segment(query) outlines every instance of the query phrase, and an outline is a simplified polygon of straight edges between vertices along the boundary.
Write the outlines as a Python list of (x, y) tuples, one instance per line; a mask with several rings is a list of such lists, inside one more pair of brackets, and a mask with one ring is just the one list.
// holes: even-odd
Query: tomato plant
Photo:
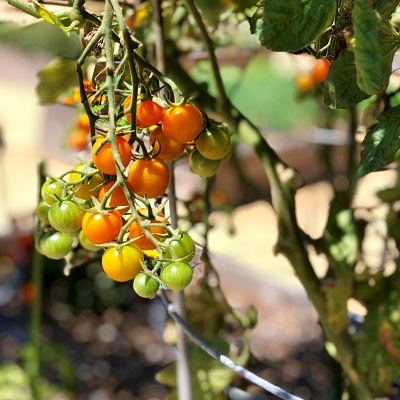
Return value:
[(196, 149), (190, 153), (189, 159), (189, 163), (191, 170), (203, 178), (211, 177), (216, 173), (220, 164), (220, 160), (211, 160), (203, 156), (199, 151)]
[(164, 113), (164, 108), (155, 102), (149, 99), (147, 99), (137, 105), (137, 109), (136, 111), (138, 120), (143, 124), (150, 126), (154, 125), (160, 122)]
[[(92, 196), (97, 197), (100, 191), (100, 186), (104, 181), (104, 177), (102, 173), (97, 173), (85, 179), (82, 183), (78, 184), (74, 187), (75, 192), (75, 196), (85, 200), (90, 200)], [(83, 177), (80, 172), (82, 172), (85, 170), (85, 166), (81, 163), (73, 167), (73, 171), (78, 171), (69, 174), (69, 182), (73, 183), (78, 181), (82, 179)]]
[[(136, 239), (134, 243), (143, 250), (151, 250), (156, 248), (155, 244), (148, 238), (144, 234), (143, 230), (137, 221), (133, 221), (129, 228), (129, 239)], [(157, 235), (162, 235), (166, 233), (165, 229), (161, 227), (157, 226), (152, 226), (151, 224), (166, 224), (167, 222), (164, 216), (161, 212), (157, 214), (160, 220), (150, 219), (150, 225), (146, 229), (155, 239), (160, 240), (162, 237)], [(146, 215), (147, 213), (147, 209), (143, 208), (138, 210), (139, 213)], [(144, 221), (146, 217), (140, 216), (141, 220)]]
[(190, 283), (192, 279), (193, 275), (193, 271), (191, 266), (187, 262), (181, 261), (175, 261), (165, 265), (162, 269), (160, 274), (160, 278), (164, 285), (169, 289), (175, 292), (181, 291), (187, 287)]
[(105, 273), (112, 279), (119, 282), (124, 282), (134, 278), (141, 272), (141, 264), (144, 260), (143, 252), (138, 247), (133, 244), (128, 245), (111, 247), (105, 251), (102, 257), (102, 266)]
[(194, 241), (187, 232), (182, 231), (180, 238), (171, 240), (168, 246), (164, 251), (162, 256), (166, 259), (177, 259), (188, 262), (192, 260), (195, 254), (196, 250), (196, 246)]
[(138, 159), (133, 162), (129, 168), (128, 173), (127, 182), (132, 192), (140, 196), (144, 197), (146, 193), (148, 198), (154, 198), (160, 196), (165, 193), (170, 182), (170, 172), (168, 166), (162, 159), (157, 157), (149, 159)]
[(141, 297), (146, 298), (152, 298), (156, 295), (160, 285), (155, 279), (141, 272), (134, 278), (133, 284), (133, 288), (136, 293)]
[(184, 152), (185, 148), (185, 144), (178, 143), (171, 140), (166, 136), (161, 127), (158, 126), (151, 131), (149, 138), (149, 142), (153, 147), (153, 153), (157, 155), (157, 157), (165, 161), (169, 161), (174, 160), (180, 156)]
[(99, 212), (85, 212), (82, 222), (82, 230), (87, 238), (92, 242), (96, 244), (102, 244), (106, 243), (111, 242), (117, 237), (122, 227), (122, 217), (118, 211), (112, 210), (114, 211), (108, 211), (108, 214), (102, 214)]
[(59, 260), (65, 257), (72, 249), (72, 237), (68, 233), (55, 231), (51, 231), (44, 234), (39, 240), (38, 247), (38, 251), (47, 257), (51, 259)]
[(205, 158), (211, 160), (219, 160), (226, 156), (229, 152), (231, 147), (231, 142), (229, 132), (225, 128), (218, 126), (213, 126), (208, 129), (202, 132), (196, 141), (197, 148), (200, 154)]
[[(124, 111), (128, 110), (131, 104), (132, 98), (132, 96), (130, 95), (125, 99), (123, 107)], [(136, 114), (136, 127), (141, 129), (151, 126), (149, 125), (148, 125), (139, 120), (138, 116)], [(131, 114), (126, 112), (125, 117), (130, 124), (132, 120)], [(138, 98), (140, 98), (143, 96), (139, 95)]]
[[(116, 166), (111, 147), (111, 144), (108, 142), (104, 144), (96, 154), (97, 150), (102, 144), (103, 139), (97, 139), (93, 145), (92, 150), (92, 160), (95, 166), (101, 171), (106, 174), (112, 175), (116, 175)], [(116, 137), (116, 144), (119, 155), (123, 166), (127, 167), (131, 161), (132, 153), (131, 147), (127, 141), (120, 137)]]
[(55, 229), (61, 232), (71, 233), (75, 232), (81, 228), (83, 216), (84, 216), (85, 212), (79, 208), (79, 206), (74, 202), (70, 200), (63, 200), (52, 204), (49, 210), (48, 215), (50, 223)]
[[(121, 186), (118, 186), (111, 194), (108, 203), (108, 207), (123, 207), (117, 210), (119, 213), (123, 214), (129, 210), (129, 204), (127, 199)], [(105, 195), (112, 187), (116, 183), (115, 179), (106, 183), (100, 188), (99, 195), (99, 200), (102, 201)]]
[(178, 143), (185, 144), (194, 140), (199, 135), (203, 128), (203, 117), (201, 113), (194, 105), (188, 103), (181, 106), (174, 106), (166, 110), (162, 118), (162, 128), (165, 134), (169, 139)]

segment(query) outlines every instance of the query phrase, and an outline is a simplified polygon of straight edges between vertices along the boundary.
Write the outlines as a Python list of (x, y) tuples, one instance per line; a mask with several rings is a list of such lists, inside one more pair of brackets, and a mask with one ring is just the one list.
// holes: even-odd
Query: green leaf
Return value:
[(32, 0), (34, 7), (41, 17), (46, 21), (52, 24), (58, 24), (57, 21), (59, 21), (57, 17), (54, 13), (48, 11), (43, 5), (39, 3), (34, 0)]
[(370, 133), (368, 133), (363, 142), (363, 146), (365, 150), (362, 156), (357, 172), (358, 178), (376, 170), (381, 164), (391, 158), (394, 151), (400, 147), (400, 105), (399, 105), (381, 114), (378, 118), (378, 123)]
[(378, 29), (380, 19), (378, 13), (370, 7), (370, 0), (355, 0), (353, 11), (353, 24), (355, 43), (355, 47), (354, 51), (357, 76), (357, 81), (359, 88), (370, 95), (378, 93), (383, 85), (381, 70), (381, 57), (379, 48)]
[(43, 69), (38, 74), (39, 82), (36, 89), (41, 104), (48, 104), (56, 102), (59, 96), (69, 87), (77, 84), (76, 66), (76, 62), (73, 60), (61, 57), (56, 57)]
[(267, 48), (274, 51), (296, 51), (306, 46), (323, 34), (326, 29), (331, 25), (337, 9), (337, 0), (264, 0), (263, 5), (262, 14), (257, 10), (252, 22), (251, 29), (252, 33), (257, 33), (261, 44)]
[(380, 15), (385, 17), (390, 18), (391, 16), (396, 10), (399, 4), (399, 0), (375, 0), (373, 6), (374, 9), (378, 11)]
[(357, 84), (357, 77), (356, 68), (354, 60), (354, 52), (345, 49), (340, 55), (332, 64), (327, 77), (324, 83), (324, 101), (329, 107), (337, 109), (342, 109), (351, 107), (366, 99), (370, 96), (359, 88)]
[(380, 393), (389, 393), (392, 387), (394, 378), (400, 376), (400, 331), (398, 328), (400, 321), (400, 287), (386, 289), (385, 296), (380, 299), (375, 298), (369, 305), (368, 313), (365, 319), (357, 347), (356, 366), (364, 376), (370, 387)]

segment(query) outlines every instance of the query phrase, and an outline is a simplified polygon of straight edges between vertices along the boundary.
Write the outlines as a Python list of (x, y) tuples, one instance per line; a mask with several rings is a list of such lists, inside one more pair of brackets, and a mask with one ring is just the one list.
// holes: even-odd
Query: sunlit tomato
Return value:
[(230, 136), (228, 131), (224, 127), (214, 126), (202, 132), (196, 141), (198, 151), (199, 151), (202, 156), (210, 160), (219, 160), (226, 156), (229, 152), (231, 144)]
[(47, 204), (51, 205), (58, 201), (56, 197), (60, 198), (62, 193), (63, 186), (62, 182), (59, 181), (54, 179), (48, 179), (43, 185), (41, 189), (41, 195), (43, 199)]
[(196, 247), (195, 243), (188, 233), (183, 231), (180, 238), (172, 240), (167, 248), (163, 252), (163, 259), (177, 259), (188, 262), (193, 259), (194, 255), (195, 255)]
[(138, 247), (133, 244), (125, 245), (126, 246), (108, 248), (104, 253), (102, 257), (102, 266), (105, 273), (112, 279), (119, 282), (124, 282), (134, 278), (141, 272), (141, 264), (144, 260), (143, 252)]
[(178, 292), (186, 288), (190, 283), (192, 279), (193, 275), (193, 271), (191, 266), (187, 262), (181, 261), (175, 261), (165, 265), (161, 270), (160, 274), (160, 278), (164, 285), (169, 289), (175, 292)]
[(323, 82), (326, 78), (328, 74), (330, 67), (331, 63), (325, 58), (321, 58), (316, 60), (311, 71), (311, 74), (315, 82)]
[(88, 133), (86, 130), (78, 129), (74, 129), (73, 131), (69, 133), (67, 140), (68, 147), (73, 150), (80, 151), (81, 151), (87, 148), (89, 144)]
[[(149, 239), (145, 235), (145, 234), (137, 221), (134, 221), (129, 228), (129, 239), (137, 239), (134, 243), (143, 250), (151, 250), (156, 248), (155, 244)], [(162, 227), (158, 227), (150, 225), (146, 230), (153, 235), (155, 239), (159, 240), (162, 238), (159, 236), (156, 234), (164, 234), (167, 232)], [(162, 220), (156, 220), (154, 219), (149, 222), (152, 224), (165, 224), (168, 222), (163, 218), (165, 218), (162, 213), (158, 213), (158, 217)], [(147, 215), (147, 211), (146, 207), (138, 210), (142, 214)], [(143, 221), (146, 219), (140, 215), (141, 220)]]
[(80, 229), (85, 212), (79, 208), (79, 206), (74, 202), (70, 200), (63, 200), (52, 204), (49, 210), (48, 215), (50, 223), (55, 229), (61, 232), (70, 233), (75, 232)]
[(45, 233), (39, 240), (38, 246), (37, 248), (40, 253), (51, 259), (56, 259), (56, 260), (64, 258), (72, 249), (72, 237), (67, 233), (55, 231)]
[(165, 134), (170, 140), (184, 144), (192, 141), (199, 135), (203, 128), (203, 117), (201, 112), (192, 104), (186, 104), (184, 105), (170, 108), (166, 110), (162, 118), (162, 127)]
[(164, 108), (158, 104), (149, 99), (142, 102), (137, 105), (137, 118), (144, 124), (151, 126), (156, 124), (160, 122), (162, 117), (164, 113)]
[(200, 176), (204, 178), (210, 177), (215, 174), (220, 164), (220, 160), (211, 160), (202, 156), (197, 149), (190, 153), (189, 159), (189, 163), (191, 170)]
[(150, 159), (143, 159), (134, 161), (129, 168), (127, 181), (131, 191), (143, 197), (146, 192), (148, 198), (154, 198), (162, 195), (167, 190), (170, 180), (170, 172), (166, 163), (157, 157)]
[(136, 293), (141, 297), (146, 298), (152, 298), (156, 295), (160, 285), (155, 279), (141, 272), (134, 278), (133, 284), (133, 288)]
[[(111, 193), (111, 197), (109, 198), (107, 206), (110, 207), (127, 206), (116, 211), (122, 214), (126, 213), (129, 209), (129, 204), (121, 186), (119, 186)], [(113, 185), (114, 185), (116, 181), (115, 179), (108, 182), (101, 187), (99, 194), (99, 201), (102, 202), (106, 193), (110, 190)]]
[[(151, 125), (148, 125), (139, 120), (139, 119), (136, 115), (136, 127), (140, 129), (143, 129), (148, 127)], [(123, 107), (124, 111), (128, 110), (131, 104), (132, 97), (130, 94), (126, 99)], [(130, 124), (132, 120), (131, 113), (126, 113), (125, 116), (125, 117)], [(143, 97), (140, 95), (138, 95), (138, 98)]]
[(113, 211), (108, 211), (108, 215), (103, 215), (98, 212), (86, 212), (83, 218), (82, 223), (82, 229), (85, 235), (89, 240), (95, 244), (102, 244), (112, 242), (118, 235), (122, 227), (122, 219), (120, 214), (118, 211), (112, 210)]
[[(100, 185), (104, 182), (104, 177), (102, 173), (97, 173), (87, 178), (81, 183), (74, 187), (75, 191), (77, 189), (75, 196), (82, 199), (86, 200), (90, 200), (92, 196), (97, 197), (99, 193), (100, 189)], [(84, 171), (85, 167), (83, 164), (77, 164), (73, 169), (75, 172), (69, 174), (69, 182), (73, 183), (78, 181), (84, 177), (78, 172)]]
[(87, 250), (96, 252), (97, 251), (101, 250), (101, 247), (96, 245), (88, 239), (82, 230), (81, 229), (78, 236), (81, 246)]
[(302, 93), (306, 93), (310, 91), (314, 88), (315, 84), (315, 82), (311, 73), (307, 72), (301, 72), (296, 75), (295, 81), (297, 89)]
[[(92, 150), (92, 160), (95, 165), (98, 169), (104, 173), (111, 175), (116, 175), (116, 167), (110, 143), (106, 143), (99, 151), (96, 156), (95, 152), (97, 148), (101, 145), (102, 141), (101, 139), (97, 139), (93, 145)], [(132, 153), (130, 145), (127, 141), (120, 137), (116, 137), (116, 141), (117, 147), (121, 160), (123, 166), (127, 167), (131, 160)]]
[(169, 161), (173, 160), (177, 158), (182, 154), (185, 149), (185, 144), (178, 143), (171, 140), (165, 135), (161, 127), (157, 127), (153, 129), (149, 137), (149, 142), (153, 147), (153, 153), (165, 161)]
[(78, 128), (87, 132), (91, 131), (90, 130), (90, 123), (88, 115), (86, 113), (82, 113), (79, 115), (78, 124)]
[(40, 201), (37, 207), (36, 211), (36, 215), (40, 221), (41, 221), (45, 224), (49, 224), (50, 223), (49, 219), (48, 214), (50, 207), (51, 206), (44, 201)]

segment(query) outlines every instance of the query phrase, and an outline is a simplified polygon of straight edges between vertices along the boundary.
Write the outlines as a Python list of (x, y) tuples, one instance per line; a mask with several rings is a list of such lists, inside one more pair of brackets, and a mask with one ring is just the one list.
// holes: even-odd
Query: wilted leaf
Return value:
[(267, 48), (274, 51), (296, 51), (306, 46), (323, 34), (333, 21), (337, 8), (337, 0), (265, 0), (263, 3), (262, 13), (260, 8), (253, 17), (251, 29), (252, 33), (257, 33), (261, 44)]

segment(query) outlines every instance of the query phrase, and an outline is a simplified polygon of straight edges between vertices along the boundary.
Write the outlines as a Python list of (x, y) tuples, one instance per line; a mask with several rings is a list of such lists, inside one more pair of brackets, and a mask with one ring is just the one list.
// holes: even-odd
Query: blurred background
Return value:
[[(56, 54), (75, 59), (80, 50), (79, 38), (67, 41), (63, 33), (45, 22), (34, 22), (1, 0), (0, 49), (0, 128), (1, 132), (0, 165), (1, 182), (0, 193), (0, 400), (30, 399), (28, 374), (23, 360), (29, 358), (29, 341), (32, 321), (31, 306), (38, 291), (31, 282), (35, 211), (39, 194), (38, 163), (44, 159), (48, 176), (56, 176), (77, 164), (77, 157), (88, 159), (88, 149), (75, 150), (67, 138), (76, 125), (82, 109), (59, 103), (43, 105), (38, 100), (39, 71), (50, 64)], [(285, 257), (274, 255), (273, 248), (277, 237), (276, 220), (269, 202), (269, 185), (260, 163), (248, 147), (238, 143), (234, 158), (222, 165), (214, 179), (214, 201), (210, 220), (213, 226), (209, 240), (211, 258), (220, 276), (222, 288), (231, 306), (243, 312), (253, 305), (258, 311), (258, 323), (249, 332), (252, 368), (261, 376), (304, 399), (334, 399), (335, 365), (325, 352), (317, 317)], [(144, 399), (151, 400), (167, 398), (167, 388), (154, 379), (156, 373), (177, 359), (176, 350), (165, 340), (171, 332), (164, 307), (159, 299), (145, 300), (135, 296), (130, 283), (119, 284), (108, 279), (102, 271), (99, 259), (95, 256), (74, 269), (65, 261), (44, 260), (42, 343), (43, 386), (47, 399), (118, 400)], [(242, 22), (231, 32), (227, 29), (224, 34), (238, 39), (220, 47), (217, 52), (228, 94), (236, 106), (262, 129), (267, 139), (286, 162), (300, 171), (305, 181), (296, 198), (300, 226), (315, 239), (322, 233), (332, 192), (319, 155), (329, 153), (338, 181), (344, 171), (347, 143), (347, 116), (338, 111), (330, 128), (323, 125), (326, 111), (314, 98), (301, 95), (295, 85), (295, 74), (308, 68), (310, 58), (277, 53), (272, 54), (261, 48)], [(202, 183), (189, 170), (184, 160), (176, 165), (178, 199), (183, 203), (195, 199), (202, 189)], [(180, 61), (199, 82), (206, 82), (213, 92), (207, 59), (201, 51), (184, 54)], [(359, 194), (360, 204), (376, 201), (370, 193), (394, 180), (390, 171), (381, 175), (379, 182), (368, 182), (368, 190)], [(201, 237), (201, 225), (183, 221), (195, 239)], [(321, 277), (325, 270), (324, 262), (314, 255), (315, 267)], [(250, 392), (257, 390), (236, 382)], [(363, 310), (356, 306), (353, 311), (362, 314)]]

